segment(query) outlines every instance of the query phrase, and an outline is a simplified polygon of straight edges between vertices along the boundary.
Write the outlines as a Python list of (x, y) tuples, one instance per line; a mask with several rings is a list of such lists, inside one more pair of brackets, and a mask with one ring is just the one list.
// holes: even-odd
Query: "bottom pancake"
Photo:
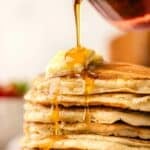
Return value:
[(150, 141), (147, 141), (135, 139), (126, 138), (114, 137), (103, 136), (95, 135), (67, 135), (65, 136), (47, 138), (39, 140), (33, 138), (25, 137), (23, 140), (22, 147), (23, 145), (24, 150), (43, 150), (60, 149), (60, 150), (64, 149), (68, 149), (91, 150), (150, 150)]
[[(92, 134), (108, 136), (112, 136), (127, 137), (145, 139), (150, 139), (150, 128), (146, 127), (135, 127), (125, 124), (121, 123), (109, 124), (89, 123), (91, 124), (82, 123), (78, 123), (68, 124), (63, 123), (56, 127), (58, 127), (58, 131), (59, 135), (78, 134)], [(49, 124), (26, 123), (24, 126), (24, 130), (25, 134), (32, 136), (30, 137), (34, 137), (37, 139), (43, 139), (51, 136), (55, 134), (55, 125)]]

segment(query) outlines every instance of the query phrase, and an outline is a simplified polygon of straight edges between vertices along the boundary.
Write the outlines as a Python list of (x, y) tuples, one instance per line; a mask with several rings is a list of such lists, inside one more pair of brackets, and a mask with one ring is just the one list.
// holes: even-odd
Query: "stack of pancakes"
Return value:
[(32, 88), (25, 97), (26, 103), (25, 101), (24, 130), (25, 134), (23, 142), (23, 150), (40, 150), (63, 149), (104, 150), (150, 150), (150, 69), (145, 67), (127, 64), (106, 64), (104, 63), (93, 69), (87, 70), (79, 74), (68, 74), (50, 77), (43, 75), (39, 76), (34, 80)]

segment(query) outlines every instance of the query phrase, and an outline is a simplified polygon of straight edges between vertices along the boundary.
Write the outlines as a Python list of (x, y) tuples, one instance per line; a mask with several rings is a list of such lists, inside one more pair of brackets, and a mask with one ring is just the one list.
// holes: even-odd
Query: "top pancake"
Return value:
[[(56, 88), (55, 89), (59, 90), (59, 94), (70, 95), (77, 95), (94, 94), (108, 93), (117, 92), (125, 92), (139, 94), (150, 94), (150, 68), (146, 68), (146, 67), (128, 64), (119, 63), (116, 63), (112, 64), (102, 64), (101, 66), (91, 69), (87, 71), (82, 74), (76, 74), (78, 75), (70, 74), (61, 76), (54, 78), (46, 78), (44, 74), (35, 79), (33, 83), (33, 88), (41, 91), (54, 90), (54, 86)], [(89, 83), (86, 82), (90, 82), (90, 86), (90, 90), (87, 90), (86, 85), (88, 85)]]
[(143, 80), (145, 79), (150, 80), (150, 68), (138, 65), (131, 64), (125, 63), (106, 63), (108, 64), (103, 64), (99, 67), (92, 71), (96, 74), (97, 74), (98, 79), (99, 78), (106, 79), (114, 79), (118, 78), (129, 79), (136, 79)]

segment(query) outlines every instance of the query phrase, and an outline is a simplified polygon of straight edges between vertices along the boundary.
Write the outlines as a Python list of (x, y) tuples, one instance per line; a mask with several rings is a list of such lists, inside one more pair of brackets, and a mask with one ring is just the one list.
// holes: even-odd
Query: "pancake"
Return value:
[[(81, 74), (73, 75), (69, 74), (65, 76), (59, 77), (57, 78), (60, 78), (59, 93), (59, 94), (74, 95), (84, 95), (85, 93), (90, 94), (96, 94), (112, 92), (126, 92), (140, 94), (150, 94), (150, 69), (145, 67), (128, 64), (119, 64), (115, 63), (117, 64), (103, 64), (98, 67), (91, 70), (86, 71), (86, 75), (89, 78), (94, 81), (93, 82), (92, 89), (88, 91), (86, 91), (86, 84), (85, 79), (84, 77), (85, 73)], [(52, 84), (54, 87), (55, 79), (56, 78), (48, 78), (47, 79), (45, 75), (43, 75), (34, 80), (33, 85), (34, 88), (39, 90), (44, 91), (51, 88)]]
[(55, 140), (55, 141), (50, 138), (41, 139), (37, 139), (32, 137), (25, 137), (23, 141), (23, 146), (26, 150), (30, 149), (39, 148), (40, 150), (61, 149), (73, 149), (99, 150), (149, 150), (150, 148), (150, 142), (148, 141), (133, 139), (128, 138), (112, 137), (103, 136), (95, 135), (69, 135), (65, 136), (60, 138), (61, 139)]
[[(107, 106), (126, 109), (137, 110), (141, 111), (145, 111), (149, 112), (150, 110), (150, 95), (140, 95), (130, 94), (118, 93), (114, 93), (112, 94), (107, 94), (91, 95), (87, 97), (85, 96), (66, 95), (59, 95), (57, 96), (57, 100), (58, 104), (62, 105), (66, 107), (75, 106), (84, 106), (88, 104), (90, 106)], [(43, 91), (32, 89), (26, 94), (25, 99), (27, 101), (34, 103), (38, 103), (46, 105), (53, 104), (53, 97), (47, 93), (49, 92), (47, 91)]]
[(131, 79), (135, 80), (133, 79), (144, 80), (150, 80), (150, 68), (148, 67), (146, 67), (138, 65), (131, 64), (125, 63), (106, 63), (101, 65), (99, 66), (101, 67), (94, 68), (96, 69), (92, 70), (95, 75), (96, 73), (97, 78), (112, 79), (120, 78), (125, 79)]
[[(146, 140), (150, 139), (150, 128), (139, 127), (135, 127), (131, 126), (121, 123), (117, 123), (109, 125), (107, 124), (92, 123), (88, 124), (84, 123), (60, 123), (58, 127), (59, 135), (63, 135), (80, 134), (91, 134), (109, 136), (128, 137), (135, 138), (146, 139)], [(53, 124), (34, 123), (33, 123), (25, 123), (24, 127), (24, 131), (26, 135), (30, 135), (39, 139), (43, 139), (48, 137), (54, 135), (55, 129), (55, 125)]]
[[(76, 73), (63, 71), (61, 75), (61, 67), (54, 61), (58, 69), (53, 66), (48, 68), (48, 72), (36, 78), (33, 82), (31, 90), (26, 94), (25, 98), (24, 131), (24, 137), (22, 145), (24, 150), (40, 150), (61, 149), (108, 150), (150, 150), (150, 114), (149, 116), (150, 108), (150, 69), (145, 67), (128, 64), (103, 64), (103, 63), (96, 65), (87, 64), (88, 68), (84, 69), (84, 67)], [(57, 70), (56, 74), (49, 74), (51, 69)], [(74, 63), (73, 64), (76, 72), (76, 67)], [(62, 65), (63, 70), (67, 69)], [(71, 68), (72, 70), (72, 63)]]
[[(150, 115), (149, 113), (139, 112), (127, 111), (123, 111), (118, 109), (104, 108), (100, 108), (96, 107), (94, 108), (89, 108), (89, 110), (88, 114), (90, 118), (90, 122), (99, 123), (112, 124), (116, 122), (121, 121), (128, 124), (135, 126), (150, 126)], [(53, 117), (54, 111), (53, 107), (47, 107), (40, 105), (36, 104), (26, 103), (25, 106), (25, 113), (24, 117), (25, 121), (30, 122), (36, 122), (51, 123), (55, 122), (55, 118)], [(87, 113), (85, 108), (72, 108), (68, 109), (64, 108), (60, 108), (59, 111), (59, 120), (63, 122), (73, 123), (76, 122), (84, 123), (86, 119)]]

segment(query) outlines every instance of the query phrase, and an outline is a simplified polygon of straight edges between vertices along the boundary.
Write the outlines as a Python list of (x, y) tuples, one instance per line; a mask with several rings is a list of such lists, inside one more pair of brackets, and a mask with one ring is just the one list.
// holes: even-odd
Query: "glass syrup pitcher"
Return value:
[(99, 13), (105, 17), (108, 21), (112, 23), (116, 26), (122, 29), (128, 30), (133, 29), (150, 29), (150, 0), (89, 0), (89, 1), (96, 9)]

